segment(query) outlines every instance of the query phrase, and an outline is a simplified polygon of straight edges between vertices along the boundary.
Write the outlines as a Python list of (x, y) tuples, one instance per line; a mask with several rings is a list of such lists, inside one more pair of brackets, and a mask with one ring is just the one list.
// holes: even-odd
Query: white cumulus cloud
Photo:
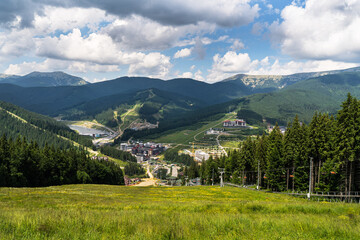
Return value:
[(232, 46), (230, 48), (235, 51), (240, 50), (245, 48), (245, 47), (244, 43), (240, 40), (238, 39), (234, 39), (233, 42)]
[(187, 57), (191, 55), (192, 49), (190, 48), (184, 48), (180, 50), (179, 50), (174, 54), (174, 58), (182, 58)]
[(191, 72), (185, 72), (179, 75), (178, 74), (178, 78), (193, 78), (193, 73)]
[(90, 63), (73, 61), (67, 61), (51, 59), (47, 59), (41, 62), (31, 61), (33, 62), (25, 62), (18, 64), (10, 64), (6, 70), (5, 69), (5, 74), (24, 75), (34, 71), (46, 72), (55, 71), (64, 71), (74, 73), (98, 72), (114, 72), (119, 71), (118, 65), (102, 65)]
[(305, 5), (293, 3), (282, 10), (281, 14), (282, 22), (276, 21), (269, 27), (271, 32), (271, 37), (274, 42), (279, 44), (283, 53), (299, 59), (325, 60), (342, 61), (360, 61), (360, 33), (359, 29), (360, 23), (360, 1), (354, 0), (306, 0)]
[(206, 79), (207, 82), (217, 82), (237, 74), (266, 75), (286, 75), (304, 72), (314, 72), (344, 69), (360, 66), (356, 63), (327, 60), (288, 61), (290, 62), (281, 63), (277, 58), (271, 60), (268, 56), (260, 60), (256, 59), (252, 60), (247, 53), (238, 53), (230, 51), (223, 56), (216, 54), (213, 58), (213, 63), (212, 67), (208, 72)]
[(130, 64), (128, 73), (130, 74), (128, 75), (137, 75), (153, 77), (160, 78), (166, 78), (168, 75), (172, 66), (170, 62), (170, 57), (164, 55), (156, 52), (154, 52), (146, 55), (144, 54), (142, 58), (138, 61), (134, 63)]
[(316, 72), (345, 69), (348, 68), (356, 67), (360, 64), (354, 63), (340, 62), (329, 60), (318, 60), (296, 61), (291, 61), (284, 63), (280, 63), (277, 58), (272, 64), (269, 63), (265, 64), (257, 65), (257, 67), (249, 71), (248, 74), (261, 75), (288, 75), (297, 73), (308, 72)]
[(216, 54), (213, 58), (213, 63), (212, 67), (209, 71), (209, 73), (207, 76), (207, 81), (212, 82), (214, 82), (222, 80), (230, 76), (238, 73), (245, 72), (249, 71), (251, 67), (251, 60), (248, 54), (246, 53), (241, 53), (237, 54), (237, 53), (233, 51), (229, 51), (222, 57), (218, 54)]

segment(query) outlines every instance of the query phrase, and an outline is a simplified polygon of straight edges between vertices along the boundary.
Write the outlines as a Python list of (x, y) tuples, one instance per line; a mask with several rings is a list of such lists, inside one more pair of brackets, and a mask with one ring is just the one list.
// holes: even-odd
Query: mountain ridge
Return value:
[(310, 72), (298, 73), (287, 75), (258, 75), (238, 74), (223, 80), (220, 82), (233, 82), (238, 84), (241, 83), (252, 88), (268, 88), (281, 89), (285, 87), (293, 84), (297, 82), (311, 78), (328, 75), (331, 75), (346, 72), (360, 72), (360, 67), (355, 67), (353, 68), (343, 69), (339, 70), (335, 70), (315, 72)]
[(12, 84), (23, 87), (46, 87), (67, 86), (77, 86), (89, 84), (88, 82), (83, 79), (79, 77), (68, 74), (60, 71), (50, 72), (39, 72), (35, 71), (23, 76), (9, 75), (2, 74), (0, 79), (0, 83), (7, 83)]

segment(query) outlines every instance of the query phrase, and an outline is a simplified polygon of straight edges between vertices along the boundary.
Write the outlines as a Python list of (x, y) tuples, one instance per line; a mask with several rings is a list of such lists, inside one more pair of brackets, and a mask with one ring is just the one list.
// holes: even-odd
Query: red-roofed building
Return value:
[(232, 121), (228, 120), (224, 121), (223, 123), (223, 127), (246, 127), (246, 122), (242, 119), (237, 119)]

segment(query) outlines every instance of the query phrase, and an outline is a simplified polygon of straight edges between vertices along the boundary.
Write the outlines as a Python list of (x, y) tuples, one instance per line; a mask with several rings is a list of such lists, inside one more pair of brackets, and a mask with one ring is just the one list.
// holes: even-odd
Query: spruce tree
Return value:
[(263, 173), (265, 172), (267, 164), (267, 137), (264, 132), (262, 136), (257, 138), (256, 145), (255, 156), (257, 163), (258, 165), (259, 163), (259, 184), (260, 186), (264, 186), (264, 182), (263, 180), (264, 175)]
[(268, 164), (266, 174), (269, 184), (272, 190), (277, 191), (281, 191), (285, 189), (285, 176), (286, 172), (284, 167), (283, 150), (283, 136), (277, 124), (276, 125), (270, 134), (268, 139), (269, 141), (267, 155), (268, 160)]
[(338, 113), (337, 118), (338, 131), (337, 138), (337, 156), (340, 164), (344, 172), (345, 192), (348, 193), (353, 190), (354, 186), (354, 173), (355, 163), (359, 162), (360, 148), (360, 115), (359, 103), (357, 99), (348, 94), (347, 99), (343, 103)]

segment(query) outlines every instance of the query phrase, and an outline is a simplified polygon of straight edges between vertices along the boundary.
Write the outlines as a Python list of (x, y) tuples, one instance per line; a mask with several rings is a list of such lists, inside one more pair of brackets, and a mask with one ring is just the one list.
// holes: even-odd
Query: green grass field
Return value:
[(0, 239), (360, 239), (360, 204), (353, 204), (314, 202), (279, 194), (266, 193), (230, 187), (221, 188), (208, 186), (194, 187), (132, 187), (97, 185), (69, 185), (43, 188), (22, 188), (16, 189), (0, 188)]
[(221, 127), (222, 126), (222, 122), (227, 119), (232, 118), (235, 116), (233, 113), (227, 113), (229, 114), (224, 114), (224, 117), (215, 121), (212, 121), (202, 122), (201, 126), (196, 127), (195, 130), (193, 126), (189, 126), (184, 129), (174, 131), (174, 130), (169, 131), (172, 133), (166, 133), (160, 137), (156, 139), (152, 139), (153, 141), (166, 143), (185, 144), (189, 144), (189, 142), (201, 142), (201, 138), (204, 136), (205, 132), (211, 128)]
[(221, 145), (226, 148), (234, 149), (238, 149), (239, 147), (239, 141), (228, 141), (224, 140), (226, 141), (221, 141)]

